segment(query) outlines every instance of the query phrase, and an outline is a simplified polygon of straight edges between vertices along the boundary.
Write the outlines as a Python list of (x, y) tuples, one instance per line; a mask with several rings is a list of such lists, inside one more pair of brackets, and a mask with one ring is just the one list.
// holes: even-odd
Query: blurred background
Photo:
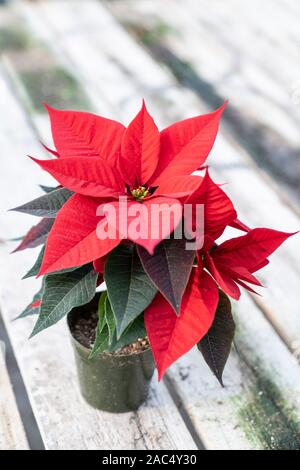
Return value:
[[(45, 153), (39, 142), (52, 146), (49, 124), (43, 102), (58, 108), (90, 111), (128, 123), (136, 113), (144, 97), (150, 111), (161, 128), (174, 121), (213, 110), (228, 99), (229, 104), (222, 120), (221, 132), (209, 161), (214, 178), (221, 183), (226, 183), (226, 190), (232, 197), (243, 221), (251, 226), (267, 226), (288, 231), (299, 230), (300, 198), (300, 4), (297, 0), (254, 0), (247, 2), (240, 0), (87, 0), (1, 0), (0, 5), (0, 187), (1, 203), (0, 244), (5, 245), (8, 239), (18, 237), (31, 223), (20, 215), (12, 229), (4, 211), (25, 201), (33, 190), (39, 195), (37, 182), (52, 183), (29, 163), (22, 163), (28, 153), (41, 158)], [(267, 269), (262, 279), (273, 288), (258, 305), (292, 352), (300, 336), (299, 301), (296, 295), (300, 280), (299, 247), (298, 240), (291, 240), (286, 252), (280, 252), (285, 265), (278, 264), (273, 275)], [(37, 434), (11, 348), (9, 352), (10, 375), (16, 390), (19, 405), (32, 421), (32, 442), (39, 446)], [(283, 310), (291, 315), (285, 322), (279, 318)], [(0, 338), (9, 344), (3, 324)], [(15, 265), (26, 263), (22, 257)], [(289, 278), (290, 286), (282, 286)], [(17, 188), (11, 189), (17, 180)]]

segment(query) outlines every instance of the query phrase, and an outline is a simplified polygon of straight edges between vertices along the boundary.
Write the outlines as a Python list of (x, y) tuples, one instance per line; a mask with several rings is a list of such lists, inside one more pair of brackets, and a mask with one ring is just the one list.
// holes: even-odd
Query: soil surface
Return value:
[[(87, 348), (92, 349), (95, 341), (98, 318), (97, 312), (92, 312), (91, 314), (78, 317), (76, 321), (71, 328), (71, 332), (74, 338), (81, 344)], [(122, 354), (126, 355), (135, 353), (139, 353), (146, 350), (150, 348), (148, 337), (140, 338), (135, 342), (125, 346), (123, 348), (110, 352), (110, 354)]]

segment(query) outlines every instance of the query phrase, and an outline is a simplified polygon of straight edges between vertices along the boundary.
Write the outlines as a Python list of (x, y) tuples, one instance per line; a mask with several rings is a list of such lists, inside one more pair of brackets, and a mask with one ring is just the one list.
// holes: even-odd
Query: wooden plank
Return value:
[[(131, 9), (144, 15), (145, 21), (147, 16), (153, 21), (155, 17), (161, 20), (167, 19), (167, 23), (173, 26), (172, 42), (177, 43), (177, 50), (183, 52), (186, 58), (191, 60), (204, 78), (207, 76), (212, 84), (216, 83), (232, 95), (232, 99), (251, 102), (251, 98), (265, 100), (265, 104), (274, 102), (285, 113), (290, 129), (280, 120), (281, 127), (277, 130), (285, 136), (299, 142), (296, 132), (296, 124), (289, 116), (287, 110), (299, 122), (299, 109), (291, 104), (289, 94), (292, 80), (299, 76), (299, 66), (296, 61), (299, 37), (297, 23), (289, 8), (276, 8), (273, 2), (268, 0), (262, 4), (256, 0), (244, 6), (239, 1), (231, 0), (225, 5), (217, 1), (189, 0), (183, 5), (179, 0), (167, 0), (158, 12), (157, 8), (158, 4), (157, 0), (134, 2), (116, 2), (125, 14), (126, 7), (131, 4)], [(186, 49), (186, 45), (197, 42), (196, 50)], [(259, 120), (258, 110), (251, 108), (251, 112), (256, 113)], [(288, 21), (281, 20), (286, 14)], [(205, 39), (205, 48), (201, 45)], [(195, 56), (200, 60), (195, 63)], [(276, 125), (275, 118), (271, 125)], [(298, 37), (293, 38), (294, 32)], [(257, 15), (258, 8), (261, 13)], [(265, 119), (264, 115), (259, 119)], [(180, 31), (182, 36), (180, 41)]]
[[(184, 86), (195, 90), (211, 107), (228, 97), (230, 101), (230, 112), (225, 119), (230, 129), (260, 166), (273, 174), (295, 205), (300, 202), (299, 183), (300, 169), (298, 160), (299, 134), (298, 130), (300, 120), (299, 105), (299, 68), (297, 60), (291, 56), (281, 43), (287, 35), (273, 24), (272, 29), (280, 40), (280, 45), (272, 38), (268, 38), (267, 32), (262, 28), (256, 31), (256, 23), (251, 24), (251, 18), (256, 16), (256, 2), (249, 2), (245, 10), (238, 1), (239, 8), (230, 0), (231, 7), (216, 1), (211, 2), (190, 0), (184, 3), (173, 0), (168, 0), (158, 7), (158, 0), (152, 0), (137, 2), (131, 0), (106, 2), (124, 24), (129, 25), (156, 57), (172, 69)], [(272, 23), (272, 17), (260, 7), (260, 17), (265, 24)], [(285, 77), (279, 77), (282, 70)], [(264, 50), (265, 44), (269, 49)]]
[(14, 392), (9, 377), (5, 362), (5, 356), (4, 343), (0, 345), (0, 450), (29, 450), (29, 448), (24, 429), (15, 399)]
[[(142, 95), (147, 98), (151, 109), (162, 127), (172, 120), (207, 111), (202, 103), (191, 93), (180, 89), (165, 71), (150, 58), (124, 31), (98, 2), (88, 1), (83, 9), (79, 2), (41, 2), (37, 5), (23, 4), (22, 12), (37, 35), (40, 32), (51, 47), (60, 48), (66, 68), (71, 63), (78, 71), (83, 84), (89, 88), (92, 80), (95, 90), (99, 90), (99, 97), (105, 95), (106, 103), (111, 102), (111, 107), (107, 116), (123, 119), (126, 123), (139, 106)], [(299, 229), (299, 219), (292, 210), (282, 202), (280, 197), (255, 168), (246, 152), (232, 141), (229, 135), (223, 132), (218, 138), (210, 159), (214, 175), (218, 182), (227, 182), (226, 190), (233, 199), (241, 218), (251, 226), (266, 226), (291, 232)], [(263, 293), (263, 298), (257, 300), (292, 351), (300, 336), (299, 299), (297, 293), (300, 271), (300, 256), (297, 237), (292, 237), (272, 258), (271, 266), (264, 269), (261, 275), (262, 283), (268, 287)], [(288, 284), (281, 281), (288, 278)], [(97, 112), (103, 111), (98, 107)]]
[[(240, 92), (240, 88), (248, 84), (248, 88), (241, 96), (242, 100), (249, 99), (249, 94), (256, 93), (263, 87), (264, 95), (273, 99), (276, 103), (286, 106), (289, 100), (287, 81), (298, 74), (291, 74), (290, 66), (295, 72), (299, 69), (297, 63), (291, 62), (297, 58), (297, 42), (291, 40), (290, 36), (293, 23), (292, 15), (289, 8), (287, 12), (289, 16), (288, 31), (283, 30), (285, 21), (281, 21), (281, 28), (277, 27), (276, 19), (284, 14), (285, 8), (278, 14), (273, 15), (269, 7), (274, 11), (274, 2), (267, 0), (262, 6), (257, 0), (244, 6), (239, 1), (231, 0), (225, 5), (217, 1), (189, 0), (183, 5), (179, 0), (167, 0), (160, 11), (157, 7), (158, 0), (146, 0), (142, 2), (137, 2), (133, 0), (114, 1), (113, 8), (118, 8), (125, 20), (138, 18), (139, 14), (144, 16), (144, 24), (149, 23), (155, 24), (155, 19), (163, 20), (172, 18), (173, 30), (173, 40), (178, 43), (179, 50), (184, 52), (186, 58), (202, 57), (201, 72), (208, 75), (211, 82), (220, 84), (231, 91), (235, 83), (235, 99)], [(197, 50), (186, 50), (186, 42), (194, 41), (197, 34)], [(258, 67), (261, 72), (257, 81), (250, 72), (252, 67)], [(291, 112), (299, 117), (299, 110), (291, 108)], [(258, 18), (257, 13), (258, 7), (261, 12)], [(294, 52), (289, 54), (289, 46)], [(273, 35), (269, 37), (269, 28)], [(190, 29), (185, 29), (188, 22)], [(278, 60), (282, 66), (278, 68)], [(182, 31), (182, 40), (179, 39)]]
[[(64, 321), (38, 337), (28, 341), (28, 336), (32, 328), (34, 319), (30, 318), (14, 322), (10, 322), (31, 299), (34, 292), (38, 291), (38, 282), (32, 278), (21, 282), (21, 277), (30, 266), (36, 254), (35, 250), (28, 250), (15, 255), (9, 255), (13, 245), (7, 242), (0, 245), (0, 253), (1, 265), (7, 267), (0, 270), (0, 306), (29, 396), (46, 448), (55, 449), (195, 449), (195, 444), (165, 386), (154, 380), (148, 402), (138, 412), (113, 415), (96, 411), (89, 407), (82, 399), (79, 392), (71, 347)], [(16, 205), (25, 200), (37, 196), (37, 183), (51, 184), (49, 178), (38, 170), (24, 155), (28, 152), (38, 153), (39, 145), (21, 108), (13, 95), (8, 83), (0, 72), (1, 108), (6, 110), (6, 119), (1, 121), (0, 126), (1, 147), (7, 158), (3, 158), (1, 178), (2, 195), (1, 200), (1, 211)], [(15, 213), (9, 213), (1, 219), (0, 232), (1, 239), (5, 240), (23, 233), (28, 227), (28, 217)]]
[[(244, 296), (238, 308), (236, 315), (240, 325), (237, 343), (240, 354), (233, 354), (225, 375), (226, 389), (222, 390), (200, 359), (197, 351), (193, 351), (174, 366), (168, 375), (167, 382), (180, 399), (180, 404), (189, 414), (194, 426), (207, 448), (216, 449), (281, 448), (299, 446), (298, 424), (299, 416), (299, 367), (295, 359), (248, 296)], [(161, 126), (172, 119), (177, 119), (204, 109), (203, 104), (190, 93), (180, 89), (168, 74), (151, 59), (120, 27), (100, 4), (94, 1), (86, 1), (84, 7), (77, 1), (42, 2), (30, 8), (25, 4), (23, 12), (33, 29), (39, 22), (39, 28), (47, 31), (49, 45), (56, 43), (55, 48), (60, 48), (64, 56), (64, 65), (75, 64), (84, 83), (92, 79), (99, 90), (100, 95), (105, 94), (107, 102), (111, 103), (111, 117), (121, 116), (126, 122), (134, 112), (140, 100), (141, 95), (150, 98), (150, 107), (160, 118)], [(241, 173), (245, 174), (243, 185), (250, 177), (256, 190), (262, 186), (263, 195), (290, 225), (299, 223), (297, 217), (285, 206), (277, 195), (253, 169), (246, 156), (240, 156), (240, 148), (235, 148), (227, 138), (221, 137), (217, 146), (227, 158), (217, 168), (219, 176), (226, 166), (236, 169), (232, 181), (238, 193), (242, 186), (238, 183)], [(259, 205), (254, 215), (248, 210), (249, 194), (243, 191), (241, 205), (248, 221), (275, 219)], [(281, 393), (287, 400), (280, 400)], [(289, 262), (293, 251), (289, 251)], [(292, 443), (288, 436), (293, 436)], [(290, 272), (288, 264), (285, 269)], [(95, 67), (96, 62), (102, 65)]]
[(172, 367), (168, 375), (180, 398), (186, 407), (205, 447), (209, 449), (300, 449), (299, 419), (300, 415), (299, 388), (299, 366), (295, 357), (290, 354), (286, 347), (274, 333), (272, 328), (248, 296), (243, 296), (240, 302), (234, 307), (237, 326), (236, 343), (237, 350), (232, 353), (225, 370), (224, 379), (225, 388), (221, 389), (218, 383), (200, 361), (198, 351), (194, 350)]

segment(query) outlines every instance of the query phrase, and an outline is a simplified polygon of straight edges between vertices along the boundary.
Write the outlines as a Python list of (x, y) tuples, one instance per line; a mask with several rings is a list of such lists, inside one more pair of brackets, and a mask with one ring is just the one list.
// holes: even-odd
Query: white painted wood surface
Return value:
[[(298, 23), (290, 8), (284, 6), (283, 2), (268, 0), (262, 3), (258, 0), (254, 0), (245, 5), (238, 0), (229, 0), (225, 3), (217, 0), (188, 0), (184, 3), (179, 0), (167, 0), (162, 3), (157, 0), (145, 0), (141, 2), (134, 0), (119, 0), (114, 2), (126, 20), (134, 19), (134, 15), (143, 14), (145, 22), (154, 24), (156, 18), (171, 27), (170, 42), (177, 52), (196, 67), (202, 78), (206, 79), (236, 104), (250, 106), (249, 112), (262, 124), (275, 129), (292, 144), (300, 144), (298, 130), (300, 115), (299, 107), (292, 106), (291, 95), (293, 82), (299, 77), (298, 49), (300, 40)], [(273, 111), (274, 115), (270, 116), (269, 110)]]
[(5, 359), (4, 345), (0, 344), (0, 450), (25, 450), (29, 449), (23, 426), (16, 403), (13, 389), (9, 377), (6, 366)]
[[(196, 431), (208, 449), (257, 449), (280, 446), (292, 446), (287, 437), (283, 437), (278, 429), (286, 423), (300, 422), (300, 376), (298, 363), (249, 297), (245, 294), (236, 309), (236, 317), (240, 326), (237, 338), (237, 346), (243, 357), (233, 353), (225, 373), (226, 388), (222, 390), (205, 365), (196, 350), (190, 353), (171, 368), (167, 381), (176, 392), (191, 420)], [(123, 30), (97, 1), (85, 1), (84, 8), (80, 1), (52, 1), (29, 6), (25, 3), (21, 9), (35, 33), (42, 37), (53, 47), (65, 66), (76, 71), (84, 87), (93, 90), (98, 103), (105, 103), (105, 114), (128, 121), (136, 110), (142, 96), (149, 97), (150, 109), (160, 118), (160, 124), (204, 111), (204, 107), (192, 93), (181, 90), (168, 74), (151, 59)], [(187, 446), (188, 436), (183, 437), (182, 422), (179, 426), (180, 435), (170, 437), (179, 418), (164, 387), (155, 385), (150, 403), (129, 418), (106, 415), (92, 411), (83, 404), (76, 387), (76, 381), (71, 365), (70, 348), (66, 341), (63, 324), (53, 328), (34, 340), (28, 347), (23, 331), (29, 328), (30, 319), (25, 323), (7, 324), (16, 348), (22, 349), (18, 360), (27, 362), (27, 370), (23, 369), (37, 417), (48, 448), (59, 448), (69, 445), (72, 436), (74, 447), (81, 438), (81, 448), (95, 448), (102, 437), (112, 439), (112, 448), (164, 448), (167, 438), (179, 448), (183, 441)], [(240, 190), (251, 182), (251, 187), (269, 201), (270, 207), (278, 212), (281, 221), (291, 225), (290, 230), (298, 224), (297, 218), (254, 169), (247, 157), (226, 136), (219, 139), (215, 153), (224, 158), (221, 165), (215, 165), (215, 176), (230, 178), (230, 187), (234, 186), (235, 200), (240, 200), (241, 212), (249, 223), (255, 224), (255, 219), (267, 225), (274, 223), (276, 217), (259, 205), (253, 213), (248, 192)], [(279, 328), (291, 342), (299, 333), (296, 312), (288, 318), (283, 310), (285, 297), (282, 290), (273, 304), (264, 301), (279, 324)], [(293, 255), (296, 244), (292, 242), (272, 263), (272, 273), (280, 268), (293, 282), (298, 280), (298, 265)], [(3, 300), (7, 308), (6, 319), (24, 304), (24, 292), (19, 289), (11, 304), (9, 290)], [(21, 262), (15, 258), (12, 262), (12, 281), (5, 279), (5, 285), (21, 286), (18, 280)], [(22, 201), (25, 191), (32, 192), (32, 180), (22, 188)], [(267, 407), (272, 402), (278, 403), (269, 417)], [(282, 284), (282, 276), (269, 277), (272, 290), (275, 278)], [(257, 398), (265, 395), (267, 405), (260, 405)], [(164, 426), (168, 429), (166, 437), (158, 438)], [(85, 426), (91, 430), (84, 439), (81, 434)], [(296, 297), (287, 300), (286, 306), (291, 307)], [(277, 388), (284, 398), (278, 401)], [(47, 371), (42, 370), (44, 361), (48, 364)], [(257, 414), (263, 415), (263, 423), (258, 419)], [(97, 438), (93, 433), (98, 422)], [(104, 431), (104, 421), (110, 425)], [(96, 105), (97, 111), (101, 114), (101, 107)], [(270, 310), (274, 304), (278, 310)], [(62, 354), (66, 362), (61, 364)], [(69, 386), (66, 397), (66, 382)], [(274, 414), (280, 417), (274, 421)], [(265, 385), (271, 381), (272, 387)], [(148, 432), (144, 437), (144, 427)], [(67, 436), (67, 424), (70, 432)]]
[[(113, 415), (96, 411), (89, 407), (82, 399), (78, 388), (74, 361), (65, 323), (63, 321), (48, 331), (29, 341), (28, 336), (33, 326), (34, 318), (28, 318), (21, 321), (11, 322), (30, 301), (33, 295), (38, 289), (39, 282), (34, 279), (20, 280), (32, 263), (37, 250), (29, 250), (12, 255), (8, 255), (14, 244), (3, 242), (0, 246), (1, 265), (7, 268), (0, 270), (0, 302), (1, 310), (18, 362), (46, 449), (195, 449), (195, 444), (164, 384), (159, 384), (154, 379), (148, 403), (137, 412)], [(38, 183), (49, 184), (50, 179), (36, 168), (25, 156), (26, 152), (39, 152), (38, 141), (33, 134), (25, 116), (4, 77), (0, 73), (1, 109), (6, 109), (6, 119), (0, 122), (0, 142), (2, 151), (0, 239), (5, 240), (23, 233), (29, 225), (29, 218), (16, 213), (6, 213), (7, 209), (36, 196)]]
[[(300, 411), (300, 370), (296, 358), (292, 356), (260, 311), (252, 302), (249, 297), (244, 295), (234, 309), (238, 329), (236, 336), (237, 351), (232, 352), (224, 373), (225, 389), (221, 388), (208, 369), (203, 364), (196, 349), (184, 357), (170, 369), (168, 376), (182, 401), (191, 418), (193, 424), (206, 448), (218, 450), (255, 449), (269, 449), (300, 448), (299, 434), (296, 443), (289, 429), (286, 429), (286, 435), (282, 437), (282, 429), (289, 423), (299, 429)], [(280, 396), (276, 395), (280, 390)]]

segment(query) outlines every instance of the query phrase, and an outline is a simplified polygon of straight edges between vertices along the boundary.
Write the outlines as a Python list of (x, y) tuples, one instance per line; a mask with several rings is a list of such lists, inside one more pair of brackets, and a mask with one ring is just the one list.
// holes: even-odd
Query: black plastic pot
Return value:
[(136, 410), (147, 398), (150, 383), (155, 367), (151, 349), (138, 353), (127, 355), (121, 355), (109, 353), (102, 353), (93, 359), (89, 359), (91, 350), (82, 345), (75, 339), (71, 333), (71, 327), (76, 321), (77, 316), (83, 315), (87, 315), (96, 309), (98, 304), (99, 295), (97, 295), (90, 304), (73, 309), (68, 315), (67, 319), (72, 343), (74, 351), (81, 393), (86, 401), (95, 408), (109, 412), (118, 413)]

